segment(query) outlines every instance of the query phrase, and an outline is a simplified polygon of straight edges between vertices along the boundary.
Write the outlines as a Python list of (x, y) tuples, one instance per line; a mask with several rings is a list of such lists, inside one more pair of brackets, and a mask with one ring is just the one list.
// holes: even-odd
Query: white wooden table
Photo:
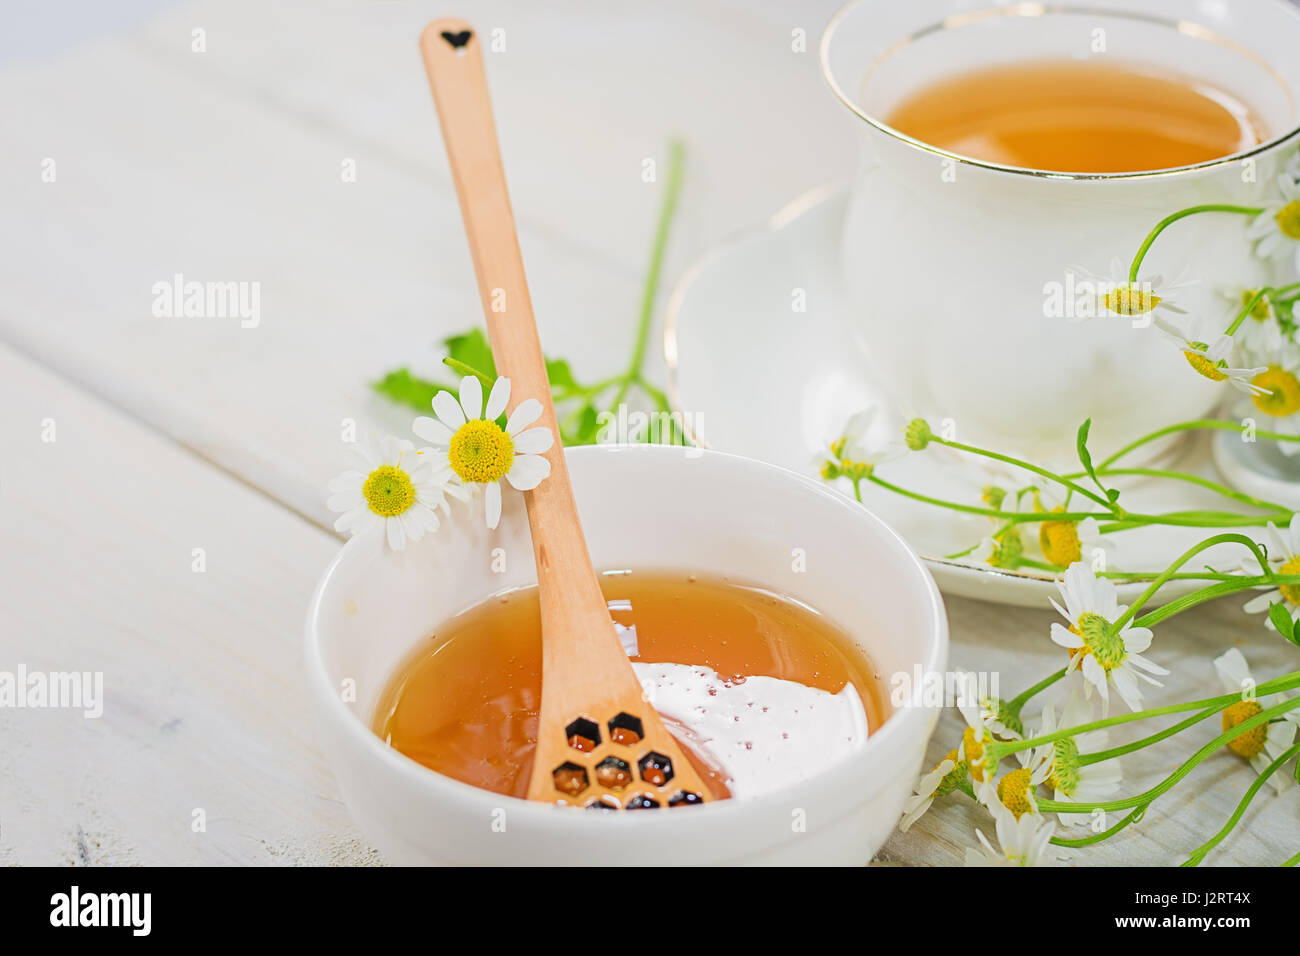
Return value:
[[(71, 711), (0, 709), (0, 864), (382, 863), (355, 831), (315, 745), (302, 685), (299, 630), (308, 593), (336, 546), (322, 487), (343, 465), (342, 423), (403, 432), (411, 416), (374, 397), (366, 384), (391, 366), (437, 371), (436, 340), (479, 321), (477, 297), (415, 39), (433, 8), (410, 2), (142, 1), (106, 6), (86, 0), (0, 16), (0, 669), (104, 671), (106, 707), (98, 721)], [(821, 85), (815, 41), (836, 2), (505, 3), (468, 0), (456, 11), (506, 42), (488, 61), (503, 147), (543, 336), (583, 374), (602, 375), (623, 362), (659, 193), (640, 173), (673, 133), (689, 144), (687, 186), (666, 272), (669, 278), (724, 235), (757, 222), (807, 187), (847, 174), (854, 162), (854, 128)], [(1251, 777), (1242, 762), (1223, 753), (1153, 807), (1141, 827), (1073, 860), (1080, 863), (1176, 862), (1220, 825)], [(1061, 654), (1046, 638), (1050, 614), (951, 600), (955, 660), (1020, 684), (1059, 666)], [(1286, 649), (1228, 602), (1161, 627), (1155, 657), (1204, 688), (1213, 655), (1239, 642), (1260, 674), (1284, 666)], [(179, 273), (190, 279), (260, 283), (260, 324), (242, 329), (237, 318), (154, 318), (152, 286)], [(1211, 863), (1276, 862), (1300, 849), (1300, 799), (1262, 796)], [(978, 817), (955, 799), (888, 843), (880, 859), (908, 863), (959, 862)], [(1162, 774), (1193, 749), (1191, 736), (1158, 750)], [(931, 744), (935, 760), (953, 744), (955, 714)], [(798, 29), (808, 33), (807, 51), (791, 49)]]

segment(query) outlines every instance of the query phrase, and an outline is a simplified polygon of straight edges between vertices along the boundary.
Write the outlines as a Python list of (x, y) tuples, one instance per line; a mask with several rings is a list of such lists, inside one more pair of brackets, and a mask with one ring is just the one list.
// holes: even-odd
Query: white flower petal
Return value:
[(441, 422), (434, 418), (422, 416), (416, 418), (412, 425), (412, 431), (419, 437), (442, 450), (447, 449), (450, 445), (453, 435), (453, 431)]
[(536, 399), (530, 398), (520, 403), (511, 414), (507, 422), (506, 431), (512, 436), (537, 420), (542, 415), (542, 404)]
[(433, 409), (438, 419), (447, 427), (453, 431), (465, 424), (466, 419), (460, 405), (449, 391), (440, 391), (434, 397), (432, 403)]
[(482, 386), (477, 376), (469, 375), (462, 378), (459, 391), (460, 405), (465, 415), (468, 420), (478, 419), (482, 413), (483, 403)]
[(1122, 632), (1121, 637), (1126, 651), (1130, 653), (1142, 653), (1150, 647), (1154, 636), (1150, 629), (1139, 627), (1129, 627)]
[(351, 490), (330, 496), (326, 502), (327, 509), (334, 512), (345, 512), (365, 506), (365, 500), (359, 490)]
[(520, 455), (515, 457), (510, 469), (506, 476), (506, 480), (518, 491), (526, 491), (534, 489), (550, 474), (551, 466), (549, 460), (539, 455)]
[(515, 451), (519, 454), (542, 454), (551, 448), (554, 442), (554, 436), (549, 429), (541, 427), (533, 427), (512, 436)]
[(1072, 649), (1078, 648), (1084, 646), (1084, 639), (1058, 623), (1051, 624), (1051, 640), (1061, 646)]
[(501, 488), (499, 482), (490, 482), (485, 487), (485, 510), (486, 524), (489, 529), (494, 529), (498, 526), (501, 514), (502, 504)]
[(494, 420), (501, 416), (505, 409), (509, 399), (511, 388), (510, 380), (506, 378), (498, 378), (494, 383), (488, 398), (484, 418), (488, 420)]
[(1250, 600), (1243, 606), (1243, 610), (1247, 613), (1261, 613), (1267, 611), (1271, 604), (1281, 599), (1282, 595), (1280, 589), (1275, 589), (1266, 592)]
[(400, 551), (404, 549), (406, 541), (401, 520), (389, 518), (384, 521), (388, 545), (394, 551)]

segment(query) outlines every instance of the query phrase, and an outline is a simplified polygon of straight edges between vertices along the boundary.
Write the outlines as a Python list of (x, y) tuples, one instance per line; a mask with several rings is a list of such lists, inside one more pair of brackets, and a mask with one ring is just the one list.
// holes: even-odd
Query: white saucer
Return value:
[[(866, 348), (841, 318), (837, 247), (848, 194), (844, 186), (830, 185), (809, 192), (772, 217), (765, 226), (722, 244), (690, 269), (678, 283), (667, 309), (665, 344), (671, 400), (701, 444), (812, 474), (815, 454), (840, 432), (849, 415), (872, 404), (881, 407), (877, 420), (884, 440), (901, 440), (902, 414), (869, 379)], [(866, 506), (895, 527), (924, 558), (945, 593), (1043, 609), (1057, 592), (1051, 572), (974, 566), (944, 557), (974, 546), (991, 528), (990, 519), (941, 510), (875, 487), (863, 487)], [(880, 477), (916, 492), (978, 505), (980, 489), (997, 476), (935, 447), (879, 466)], [(1114, 570), (1159, 572), (1212, 530), (1162, 527), (1136, 529), (1106, 536), (1116, 542), (1109, 564)], [(1203, 509), (1237, 510), (1214, 493), (1187, 483), (1174, 481), (1126, 483), (1115, 480), (1130, 511), (1151, 513)], [(1222, 481), (1210, 458), (1207, 436), (1188, 441), (1171, 467)], [(1200, 554), (1185, 570), (1237, 566), (1242, 552), (1229, 546)], [(1161, 592), (1165, 599), (1196, 589), (1197, 582), (1174, 581)], [(1119, 591), (1131, 600), (1145, 584), (1123, 583)], [(806, 312), (793, 309), (797, 289), (804, 292)]]
[(1275, 502), (1293, 510), (1300, 510), (1300, 480), (1296, 476), (1299, 463), (1282, 455), (1271, 442), (1264, 440), (1252, 443), (1243, 442), (1237, 432), (1221, 431), (1216, 434), (1213, 445), (1213, 457), (1218, 468), (1237, 489), (1266, 501)]

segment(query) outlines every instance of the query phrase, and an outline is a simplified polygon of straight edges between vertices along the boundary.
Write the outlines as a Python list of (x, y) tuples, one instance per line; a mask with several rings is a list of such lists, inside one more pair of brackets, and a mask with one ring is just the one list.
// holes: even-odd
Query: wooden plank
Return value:
[[(98, 39), (45, 64), (13, 66), (0, 76), (0, 281), (0, 335), (323, 524), (319, 477), (333, 466), (343, 421), (405, 433), (411, 416), (372, 396), (366, 383), (394, 365), (439, 372), (435, 340), (479, 322), (468, 256), (415, 43), (427, 11), (410, 4), (242, 2), (192, 4), (163, 14), (142, 31)], [(813, 52), (794, 53), (784, 32), (769, 22), (683, 3), (672, 12), (482, 4), (473, 13), (488, 29), (506, 29), (506, 51), (492, 56), (490, 70), (535, 306), (548, 351), (570, 358), (580, 376), (605, 376), (625, 362), (660, 184), (642, 181), (642, 159), (659, 157), (669, 134), (684, 133), (692, 154), (683, 217), (668, 265), (668, 275), (724, 233), (760, 219), (792, 195), (854, 162), (853, 128), (822, 88)], [(152, 288), (178, 274), (189, 280), (258, 284), (261, 308), (256, 329), (231, 318), (155, 319)], [(205, 30), (205, 53), (191, 49), (195, 29)], [(54, 160), (55, 182), (42, 181), (45, 160)], [(355, 162), (356, 182), (344, 182), (344, 163)], [(782, 121), (756, 123), (761, 106)], [(727, 89), (701, 93), (726, 75)]]
[[(89, 720), (80, 709), (0, 709), (0, 865), (372, 863), (378, 858), (361, 842), (315, 747), (301, 664), (302, 621), (313, 584), (338, 546), (336, 539), (10, 350), (0, 346), (0, 437), (5, 451), (0, 479), (0, 529), (6, 546), (0, 578), (0, 670), (103, 672), (103, 716)], [(192, 830), (195, 810), (206, 813), (206, 832)], [(195, 549), (202, 549), (205, 570), (195, 572)]]

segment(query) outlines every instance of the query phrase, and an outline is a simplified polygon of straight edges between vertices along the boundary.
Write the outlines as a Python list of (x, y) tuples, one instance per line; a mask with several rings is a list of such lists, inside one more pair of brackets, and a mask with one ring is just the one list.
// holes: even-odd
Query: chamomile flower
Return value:
[(1024, 813), (1018, 817), (998, 804), (992, 810), (996, 823), (996, 833), (999, 846), (995, 848), (981, 830), (975, 831), (981, 847), (967, 849), (965, 861), (966, 866), (1032, 866), (1051, 865), (1054, 861), (1049, 852), (1050, 842), (1055, 830), (1055, 823), (1049, 823), (1039, 814), (1030, 812)]
[(1018, 525), (1013, 525), (1008, 528), (985, 537), (963, 558), (966, 563), (991, 566), (996, 568), (1013, 569), (1019, 566), (1024, 553), (1024, 541)]
[(982, 787), (991, 785), (996, 776), (998, 760), (990, 749), (997, 736), (994, 724), (997, 720), (997, 714), (983, 706), (987, 699), (980, 697), (974, 674), (958, 673), (956, 704), (967, 725), (957, 752), (959, 762), (967, 767), (971, 780), (977, 791)]
[(1196, 284), (1196, 280), (1187, 279), (1187, 269), (1169, 284), (1159, 275), (1140, 277), (1134, 282), (1129, 281), (1127, 268), (1119, 258), (1111, 260), (1109, 276), (1101, 276), (1078, 267), (1072, 267), (1067, 271), (1084, 282), (1091, 284), (1096, 293), (1086, 299), (1096, 308), (1079, 308), (1076, 304), (1073, 322), (1101, 315), (1139, 316), (1162, 311), (1180, 314), (1186, 312), (1174, 303), (1173, 296), (1179, 291)]
[(921, 776), (904, 806), (903, 815), (899, 824), (899, 830), (907, 831), (930, 807), (935, 799), (955, 791), (966, 778), (967, 769), (960, 759), (958, 751), (953, 749), (933, 769)]
[[(1266, 534), (1269, 563), (1277, 574), (1300, 574), (1300, 513), (1293, 516), (1288, 529), (1282, 533), (1272, 522), (1268, 523)], [(1271, 605), (1282, 602), (1294, 620), (1300, 621), (1300, 585), (1284, 585), (1276, 588), (1265, 588), (1261, 594), (1247, 602), (1243, 609), (1248, 613), (1267, 613)], [(1258, 573), (1258, 563), (1244, 563), (1243, 571), (1252, 575)], [(1272, 621), (1266, 618), (1267, 627), (1273, 629)]]
[(1158, 322), (1157, 326), (1173, 341), (1193, 370), (1205, 378), (1215, 382), (1227, 382), (1235, 389), (1249, 395), (1256, 395), (1258, 390), (1252, 380), (1264, 371), (1264, 367), (1236, 367), (1229, 362), (1233, 352), (1234, 341), (1232, 336), (1220, 335), (1210, 344), (1193, 339), (1186, 330), (1169, 322)]
[(1018, 768), (1007, 772), (997, 782), (994, 794), (998, 802), (1013, 814), (1018, 821), (1025, 813), (1038, 814), (1036, 788), (1048, 778), (1049, 767), (1042, 761), (1034, 761), (1032, 752), (1028, 753), (1021, 751), (1016, 756), (1022, 765)]
[[(1270, 417), (1266, 429), (1290, 435), (1300, 435), (1300, 349), (1287, 343), (1275, 356), (1273, 362), (1258, 370), (1251, 380), (1252, 393), (1251, 400), (1257, 410)], [(1300, 453), (1300, 442), (1277, 441), (1277, 449), (1289, 457)]]
[[(1110, 737), (1105, 728), (1059, 739), (1035, 749), (1029, 760), (1044, 776), (1044, 782), (1053, 792), (1054, 800), (1085, 805), (1098, 803), (1118, 789), (1121, 779), (1121, 772), (1116, 758), (1086, 765), (1080, 765), (1080, 753), (1092, 753), (1104, 749)], [(1079, 726), (1091, 722), (1094, 718), (1092, 703), (1083, 693), (1074, 692), (1069, 695), (1063, 707), (1060, 723), (1056, 721), (1054, 708), (1049, 704), (1044, 706), (1040, 726), (1035, 736), (1045, 736), (1063, 728)], [(1088, 823), (1088, 814), (1063, 813), (1058, 815), (1062, 824), (1069, 825)]]
[(326, 503), (331, 511), (343, 513), (334, 525), (335, 530), (355, 536), (381, 525), (389, 547), (396, 551), (404, 548), (408, 540), (417, 541), (440, 526), (437, 510), (448, 511), (447, 496), (463, 500), (467, 496), (451, 472), (431, 449), (415, 450), (411, 441), (388, 436), (377, 441), (371, 440), (353, 445), (353, 453), (360, 461), (363, 469), (344, 472), (329, 483), (331, 493)]
[(870, 476), (878, 465), (905, 455), (905, 449), (892, 444), (872, 444), (868, 442), (880, 412), (877, 406), (872, 406), (851, 416), (846, 423), (840, 436), (827, 444), (813, 462), (823, 480), (832, 481), (842, 477), (860, 481)]
[[(1259, 725), (1231, 740), (1226, 746), (1235, 753), (1249, 761), (1256, 771), (1261, 773), (1275, 760), (1291, 747), (1296, 735), (1295, 711), (1289, 711), (1286, 718)], [(1244, 657), (1235, 647), (1214, 660), (1214, 667), (1225, 689), (1231, 693), (1241, 693), (1243, 697), (1222, 712), (1222, 729), (1226, 731), (1261, 713), (1265, 706), (1254, 698), (1255, 685)], [(1289, 774), (1280, 770), (1270, 776), (1269, 781), (1279, 793), (1286, 787)], [(1282, 695), (1276, 695), (1275, 703), (1280, 702)]]
[(485, 406), (480, 381), (473, 375), (462, 378), (458, 400), (448, 391), (437, 392), (432, 403), (436, 418), (420, 417), (413, 424), (413, 431), (437, 449), (442, 460), (466, 487), (483, 486), (487, 528), (496, 528), (502, 509), (501, 480), (507, 481), (516, 490), (527, 491), (537, 487), (550, 473), (550, 463), (543, 455), (553, 444), (554, 436), (547, 427), (528, 427), (542, 415), (543, 407), (537, 399), (529, 398), (517, 405), (503, 428), (496, 421), (505, 411), (510, 395), (510, 379), (500, 377), (494, 382)]
[(1115, 584), (1109, 580), (1097, 578), (1087, 563), (1079, 562), (1068, 567), (1058, 587), (1065, 607), (1053, 600), (1053, 605), (1069, 623), (1069, 627), (1053, 622), (1051, 629), (1051, 639), (1069, 651), (1069, 671), (1080, 671), (1084, 679), (1085, 693), (1090, 696), (1094, 689), (1100, 694), (1105, 712), (1109, 704), (1109, 687), (1113, 684), (1116, 691), (1131, 710), (1138, 711), (1141, 700), (1140, 680), (1162, 687), (1150, 674), (1168, 674), (1168, 670), (1144, 658), (1142, 654), (1151, 644), (1153, 636), (1149, 628), (1135, 627), (1128, 621), (1116, 634), (1113, 624), (1128, 608), (1118, 604)]
[(1270, 259), (1292, 256), (1296, 269), (1300, 271), (1300, 184), (1289, 175), (1283, 174), (1278, 177), (1277, 183), (1279, 191), (1278, 197), (1264, 204), (1261, 212), (1250, 225), (1246, 234), (1249, 239), (1257, 240), (1256, 252), (1261, 258)]
[(1007, 523), (1011, 519), (1031, 509), (1032, 500), (1029, 496), (1007, 491), (997, 485), (989, 485), (982, 488), (980, 495), (981, 504), (1000, 513), (998, 517), (991, 517), (995, 529), (980, 540), (976, 546), (965, 553), (956, 557), (964, 563), (1010, 569), (1018, 568), (1025, 551), (1025, 546), (1020, 523)]

